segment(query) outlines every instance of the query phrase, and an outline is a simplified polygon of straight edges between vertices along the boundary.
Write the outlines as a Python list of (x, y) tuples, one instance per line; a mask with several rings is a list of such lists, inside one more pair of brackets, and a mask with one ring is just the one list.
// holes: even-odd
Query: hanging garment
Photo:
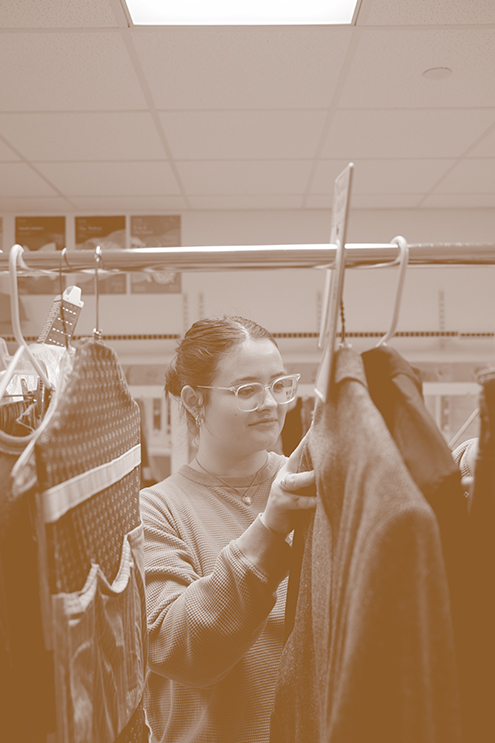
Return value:
[(480, 417), (480, 429), (474, 469), (474, 479), (469, 521), (469, 536), (467, 564), (469, 572), (468, 591), (466, 601), (469, 611), (468, 636), (468, 651), (464, 670), (466, 674), (467, 708), (466, 740), (478, 743), (492, 743), (495, 738), (495, 713), (494, 709), (495, 687), (495, 452), (495, 371), (491, 370), (482, 374), (479, 378), (481, 389), (479, 401)]
[(13, 402), (3, 402), (0, 406), (0, 430), (9, 435), (14, 436), (24, 436), (32, 432), (37, 427), (36, 414), (36, 406), (33, 402), (22, 400), (18, 400)]
[(284, 648), (279, 672), (271, 732), (271, 743), (347, 743), (358, 741), (373, 743), (456, 743), (460, 741), (459, 705), (449, 596), (437, 522), (432, 511), (412, 479), (382, 419), (369, 397), (362, 360), (351, 348), (338, 351), (332, 400), (316, 409), (313, 427), (308, 434), (308, 447), (317, 478), (318, 504), (307, 532), (294, 628)]
[[(12, 743), (46, 743), (47, 735), (55, 730), (53, 665), (51, 655), (46, 649), (43, 636), (38, 577), (37, 549), (32, 519), (31, 502), (32, 492), (16, 497), (12, 490), (11, 471), (33, 436), (12, 435), (0, 428), (0, 554), (0, 721), (1, 739)], [(3, 421), (10, 430), (11, 419), (6, 413)]]
[[(469, 462), (477, 455), (478, 437), (465, 440), (452, 451), (452, 456), (454, 460), (459, 468), (462, 477), (474, 477), (474, 463)], [(465, 496), (468, 500), (468, 509), (469, 511), (470, 493), (465, 488)]]
[(300, 442), (303, 436), (302, 407), (303, 403), (302, 398), (296, 398), (295, 405), (287, 412), (284, 425), (281, 434), (282, 447), (284, 455), (289, 456), (295, 449)]
[[(396, 350), (387, 346), (379, 346), (362, 354), (370, 396), (383, 417), (392, 436), (413, 479), (432, 508), (438, 523), (449, 588), (458, 665), (462, 664), (462, 659), (466, 651), (466, 593), (468, 576), (466, 571), (468, 519), (467, 501), (461, 481), (461, 473), (441, 432), (426, 407), (423, 398), (420, 372), (412, 367)], [(459, 674), (459, 680), (463, 691), (463, 675)]]
[[(45, 643), (54, 655), (57, 739), (69, 743), (112, 743), (132, 728), (131, 740), (146, 741), (149, 736), (142, 705), (146, 664), (146, 622), (143, 571), (143, 534), (139, 511), (140, 467), (140, 419), (138, 406), (131, 397), (116, 353), (97, 341), (85, 341), (78, 347), (70, 375), (35, 440), (34, 455), (16, 474), (19, 491), (36, 481), (36, 521)], [(134, 724), (136, 720), (142, 722), (137, 737)]]

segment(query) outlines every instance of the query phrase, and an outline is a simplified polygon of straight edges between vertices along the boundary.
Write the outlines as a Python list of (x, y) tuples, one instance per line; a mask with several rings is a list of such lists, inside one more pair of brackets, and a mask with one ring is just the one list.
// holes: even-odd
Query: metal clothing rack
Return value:
[[(23, 265), (19, 266), (19, 275), (35, 275), (45, 271), (65, 274), (96, 269), (122, 272), (157, 271), (171, 270), (178, 271), (210, 271), (248, 269), (309, 268), (331, 267), (336, 258), (337, 246), (330, 244), (306, 244), (302, 245), (276, 245), (151, 248), (144, 248), (100, 251), (96, 268), (95, 251), (68, 249), (44, 253), (25, 250), (23, 254)], [(428, 243), (424, 244), (409, 244), (409, 266), (457, 265), (462, 266), (495, 265), (495, 243)], [(346, 244), (346, 268), (370, 266), (395, 261), (398, 253), (397, 245), (393, 243), (363, 244)], [(0, 273), (9, 271), (8, 253), (0, 253)]]

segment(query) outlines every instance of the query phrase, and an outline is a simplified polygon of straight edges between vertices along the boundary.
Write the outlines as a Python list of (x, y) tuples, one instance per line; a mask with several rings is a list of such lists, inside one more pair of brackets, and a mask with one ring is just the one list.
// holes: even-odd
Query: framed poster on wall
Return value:
[[(66, 222), (64, 216), (47, 217), (43, 216), (22, 216), (15, 218), (15, 242), (23, 246), (26, 251), (51, 251), (62, 250), (66, 244)], [(43, 294), (53, 295), (60, 292), (60, 281), (58, 277), (51, 277), (44, 275), (33, 277), (20, 277), (18, 281), (19, 294)]]
[[(180, 215), (138, 215), (130, 217), (130, 248), (159, 247), (179, 247), (181, 243), (181, 220)], [(158, 271), (150, 270), (131, 274), (131, 293), (148, 293), (153, 294), (176, 293), (181, 293), (181, 274), (176, 271)]]
[[(76, 249), (96, 251), (97, 246), (101, 247), (103, 266), (105, 250), (117, 250), (126, 248), (126, 216), (83, 216), (75, 218), (75, 235)], [(126, 294), (126, 274), (109, 274), (105, 272), (99, 272), (99, 294)], [(77, 283), (82, 290), (83, 294), (95, 294), (94, 275), (80, 274), (77, 278)]]

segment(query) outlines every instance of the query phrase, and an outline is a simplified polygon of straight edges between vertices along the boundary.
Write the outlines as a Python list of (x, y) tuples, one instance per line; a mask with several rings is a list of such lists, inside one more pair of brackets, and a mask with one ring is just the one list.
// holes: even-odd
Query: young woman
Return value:
[(268, 332), (255, 323), (237, 316), (199, 321), (192, 326), (179, 345), (176, 356), (166, 373), (166, 391), (179, 399), (197, 438), (197, 454), (193, 461), (162, 482), (142, 491), (142, 514), (145, 530), (145, 560), (149, 645), (149, 672), (146, 690), (146, 708), (155, 739), (161, 743), (267, 743), (277, 670), (283, 645), (286, 584), (291, 549), (287, 538), (292, 530), (294, 511), (315, 507), (314, 472), (298, 472), (300, 446), (288, 459), (271, 451), (277, 441), (284, 422), (287, 403), (295, 399), (299, 375), (288, 375), (275, 341)]

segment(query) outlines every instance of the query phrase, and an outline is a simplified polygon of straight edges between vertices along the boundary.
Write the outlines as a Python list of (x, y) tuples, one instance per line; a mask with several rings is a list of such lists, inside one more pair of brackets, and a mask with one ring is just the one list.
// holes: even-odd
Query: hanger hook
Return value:
[[(391, 324), (388, 331), (379, 341), (376, 346), (386, 345), (390, 339), (394, 336), (397, 327), (403, 291), (404, 283), (409, 261), (409, 248), (406, 239), (401, 236), (397, 236), (390, 242), (398, 244), (399, 250), (399, 275), (397, 287), (394, 307)], [(397, 260), (390, 265), (395, 265)]]
[(28, 269), (22, 257), (24, 249), (21, 245), (15, 244), (11, 249), (9, 256), (9, 275), (11, 307), (11, 318), (14, 335), (19, 347), (12, 360), (4, 380), (5, 384), (2, 388), (0, 398), (4, 394), (8, 378), (10, 378), (10, 371), (15, 369), (18, 361), (23, 353), (27, 355), (31, 363), (40, 377), (47, 389), (51, 389), (51, 384), (47, 375), (37, 359), (32, 352), (23, 336), (20, 321), (17, 268), (18, 263), (24, 269)]
[(102, 332), (99, 326), (99, 276), (98, 272), (100, 263), (102, 259), (101, 256), (101, 248), (98, 244), (95, 249), (95, 317), (96, 325), (93, 331), (93, 338), (96, 340), (102, 340)]
[[(62, 250), (62, 257), (63, 261), (66, 265), (66, 267), (70, 270), (72, 270), (72, 266), (70, 264), (68, 260), (67, 253), (67, 247), (64, 247)], [(62, 259), (61, 262), (62, 264)]]

